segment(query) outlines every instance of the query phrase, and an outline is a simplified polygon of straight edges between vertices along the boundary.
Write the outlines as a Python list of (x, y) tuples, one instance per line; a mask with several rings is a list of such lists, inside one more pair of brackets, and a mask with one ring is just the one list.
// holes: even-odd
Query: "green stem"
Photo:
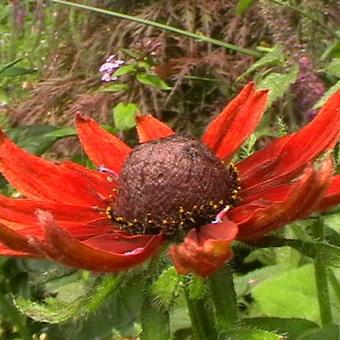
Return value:
[[(327, 278), (327, 268), (322, 257), (320, 253), (315, 259), (314, 264), (316, 285), (319, 305), (321, 322), (323, 327), (332, 324), (332, 317), (330, 300), (329, 289)], [(317, 220), (312, 226), (313, 235), (319, 242), (324, 240), (324, 224), (322, 220)]]
[(287, 3), (283, 3), (282, 1), (278, 0), (268, 0), (271, 2), (276, 4), (290, 9), (296, 12), (305, 17), (311, 21), (315, 23), (321, 27), (329, 33), (335, 38), (338, 40), (340, 40), (340, 35), (336, 32), (331, 29), (326, 25), (313, 16), (308, 13), (307, 12), (296, 7)]
[(212, 275), (208, 280), (208, 282), (215, 309), (216, 315), (216, 321), (218, 330), (228, 333), (225, 335), (231, 335), (231, 330), (235, 328), (235, 324), (237, 323), (238, 319), (238, 309), (232, 273), (227, 266)]
[(207, 313), (205, 307), (205, 299), (191, 299), (190, 294), (188, 287), (185, 287), (184, 291), (185, 291), (186, 302), (190, 317), (192, 326), (193, 334), (194, 335), (193, 339), (197, 340), (201, 340), (214, 339), (214, 332), (215, 330), (211, 327), (209, 315)]
[(202, 34), (198, 34), (171, 26), (159, 23), (154, 21), (143, 19), (133, 16), (121, 13), (90, 6), (80, 4), (62, 0), (51, 0), (55, 3), (57, 3), (95, 12), (108, 15), (113, 16), (118, 18), (140, 23), (145, 25), (150, 26), (184, 36), (186, 36), (202, 42), (210, 43), (214, 45), (218, 46), (244, 54), (256, 57), (261, 57), (262, 53), (249, 49), (244, 48), (228, 43), (215, 39), (208, 37)]

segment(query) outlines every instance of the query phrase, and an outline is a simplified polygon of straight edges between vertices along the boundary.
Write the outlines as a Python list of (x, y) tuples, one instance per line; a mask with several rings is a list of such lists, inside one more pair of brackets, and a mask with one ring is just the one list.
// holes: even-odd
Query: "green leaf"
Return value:
[(282, 49), (278, 44), (271, 49), (264, 56), (259, 59), (243, 74), (238, 78), (241, 78), (258, 69), (265, 66), (274, 65), (280, 65), (284, 63), (284, 55)]
[(136, 125), (136, 119), (135, 121), (136, 114), (139, 110), (137, 105), (133, 103), (120, 103), (114, 107), (113, 110), (113, 115), (115, 127), (120, 130), (128, 130), (132, 128)]
[(14, 298), (14, 303), (20, 311), (36, 321), (52, 323), (52, 324), (64, 322), (71, 318), (78, 318), (96, 310), (106, 299), (110, 295), (119, 288), (123, 280), (124, 275), (114, 277), (112, 276), (107, 276), (102, 279), (101, 282), (94, 287), (85, 295), (79, 297), (73, 301), (69, 302), (62, 302), (55, 298), (47, 298), (44, 303), (39, 303), (20, 297)]
[(35, 154), (40, 155), (47, 151), (56, 141), (62, 138), (70, 136), (75, 134), (75, 130), (68, 128), (60, 129), (52, 126), (46, 125), (34, 125), (23, 127), (10, 129), (8, 133), (15, 143), (24, 148), (30, 152)]
[(101, 91), (99, 92), (111, 92), (109, 93), (124, 91), (128, 89), (128, 85), (120, 83), (114, 83), (109, 85), (108, 85), (99, 90)]
[(243, 322), (245, 325), (269, 331), (275, 332), (286, 335), (288, 339), (296, 339), (300, 335), (312, 329), (318, 329), (319, 325), (311, 321), (299, 318), (290, 318), (260, 317), (254, 318), (244, 318)]
[(336, 76), (338, 78), (340, 78), (340, 58), (334, 58), (327, 67), (326, 70), (327, 73), (331, 75)]
[(171, 88), (159, 77), (155, 75), (152, 75), (144, 73), (141, 73), (137, 75), (137, 79), (140, 83), (154, 87), (161, 90), (170, 90)]
[(8, 68), (9, 68), (15, 65), (21, 61), (22, 59), (23, 58), (19, 58), (15, 60), (6, 64), (4, 64), (0, 65), (0, 74), (5, 70)]
[(4, 77), (5, 76), (20, 76), (34, 73), (38, 70), (34, 69), (29, 69), (17, 66), (12, 66), (4, 69), (0, 72), (0, 76)]
[(268, 278), (285, 272), (287, 269), (287, 265), (270, 265), (253, 271), (244, 275), (240, 276), (236, 276), (235, 281), (234, 279), (236, 292), (238, 297), (248, 294), (250, 290)]
[(57, 129), (51, 132), (45, 134), (45, 137), (51, 137), (58, 138), (58, 139), (72, 136), (76, 136), (77, 135), (77, 131), (73, 128), (69, 127), (67, 127), (63, 128)]
[(160, 310), (152, 303), (150, 298), (147, 298), (143, 304), (141, 314), (142, 332), (140, 335), (140, 339), (143, 340), (157, 339), (158, 340), (169, 340), (170, 336), (169, 315), (167, 310)]
[(232, 338), (228, 337), (228, 339), (247, 340), (282, 340), (282, 336), (278, 334), (258, 329), (252, 329), (240, 328), (242, 329), (238, 329), (233, 332), (232, 333)]
[(332, 87), (329, 88), (321, 98), (314, 106), (313, 108), (316, 109), (322, 107), (333, 94), (340, 89), (340, 79), (339, 81), (335, 83)]
[[(271, 277), (261, 283), (252, 289), (252, 295), (263, 313), (268, 316), (283, 318), (303, 318), (315, 322), (320, 323), (319, 307), (315, 282), (314, 277), (314, 266), (310, 264), (301, 267), (288, 270), (284, 273), (277, 276)], [(336, 319), (340, 316), (335, 308), (331, 308)]]
[(237, 15), (241, 15), (244, 14), (247, 9), (253, 4), (254, 0), (239, 0), (236, 7), (236, 13)]
[(318, 340), (322, 339), (327, 340), (339, 340), (340, 338), (340, 329), (338, 325), (331, 325), (329, 326), (321, 329), (309, 331), (297, 338), (297, 340)]
[(153, 299), (155, 303), (160, 304), (163, 308), (167, 309), (173, 304), (175, 296), (176, 295), (178, 286), (181, 280), (174, 267), (171, 267), (164, 270), (161, 274), (156, 281), (154, 281), (150, 287), (150, 295)]
[(274, 101), (283, 96), (290, 86), (296, 81), (298, 73), (298, 67), (292, 67), (289, 73), (285, 74), (275, 73), (271, 73), (262, 80), (259, 84), (259, 89), (269, 89), (269, 99), (268, 106), (270, 106)]
[(136, 65), (132, 64), (130, 64), (121, 67), (114, 72), (112, 76), (117, 76), (115, 77), (121, 76), (127, 74), (135, 73), (137, 69)]

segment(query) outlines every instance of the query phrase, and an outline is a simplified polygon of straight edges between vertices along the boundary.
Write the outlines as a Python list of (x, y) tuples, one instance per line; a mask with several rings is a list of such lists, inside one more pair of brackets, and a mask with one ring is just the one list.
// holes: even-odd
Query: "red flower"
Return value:
[(99, 170), (91, 170), (70, 162), (55, 164), (30, 154), (16, 146), (2, 133), (0, 137), (0, 171), (26, 198), (16, 199), (0, 196), (0, 255), (46, 257), (73, 267), (104, 272), (116, 272), (137, 265), (156, 253), (166, 240), (174, 241), (169, 253), (179, 273), (194, 272), (204, 277), (221, 267), (232, 255), (230, 245), (235, 238), (244, 241), (256, 239), (274, 229), (340, 202), (340, 176), (332, 177), (332, 162), (327, 158), (318, 168), (312, 163), (324, 152), (334, 147), (340, 135), (340, 91), (332, 96), (314, 120), (300, 131), (281, 138), (234, 166), (229, 164), (233, 155), (258, 124), (266, 106), (267, 91), (256, 91), (252, 82), (211, 122), (202, 138), (202, 143), (190, 137), (176, 136), (171, 129), (150, 115), (137, 117), (137, 129), (141, 144), (132, 150), (116, 137), (102, 129), (90, 118), (77, 116), (77, 128), (83, 148)]

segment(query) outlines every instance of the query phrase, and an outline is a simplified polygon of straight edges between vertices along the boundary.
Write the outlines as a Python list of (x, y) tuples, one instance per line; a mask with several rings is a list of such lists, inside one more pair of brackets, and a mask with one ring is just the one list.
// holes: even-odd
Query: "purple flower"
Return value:
[(117, 80), (117, 77), (112, 75), (119, 67), (125, 63), (125, 61), (116, 58), (115, 55), (111, 55), (106, 59), (106, 63), (102, 64), (98, 71), (102, 73), (102, 77), (101, 80), (105, 82), (108, 82)]

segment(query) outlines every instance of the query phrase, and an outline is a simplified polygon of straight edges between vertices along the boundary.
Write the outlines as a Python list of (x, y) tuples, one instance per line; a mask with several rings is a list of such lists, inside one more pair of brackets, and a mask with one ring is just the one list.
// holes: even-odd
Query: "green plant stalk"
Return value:
[(224, 332), (227, 335), (231, 335), (231, 331), (236, 328), (235, 327), (238, 321), (238, 309), (235, 290), (234, 287), (233, 276), (231, 270), (226, 266), (215, 273), (208, 279), (208, 283), (215, 308), (217, 329)]
[(244, 48), (228, 43), (215, 39), (208, 37), (202, 34), (198, 34), (171, 26), (153, 21), (139, 18), (137, 17), (121, 13), (98, 8), (71, 2), (62, 0), (52, 0), (52, 2), (91, 11), (112, 16), (118, 18), (140, 23), (145, 25), (150, 26), (174, 33), (180, 35), (192, 38), (199, 41), (212, 44), (218, 46), (237, 52), (247, 55), (257, 57), (261, 57), (262, 53), (250, 49)]
[[(321, 322), (323, 327), (332, 324), (332, 317), (330, 299), (328, 282), (327, 277), (327, 267), (323, 260), (323, 256), (316, 256), (314, 263), (315, 277), (319, 306)], [(314, 238), (320, 242), (324, 240), (324, 222), (320, 219), (313, 223), (312, 228)]]
[(276, 4), (290, 9), (296, 12), (305, 17), (311, 21), (317, 24), (333, 36), (335, 39), (340, 40), (340, 35), (336, 32), (331, 29), (326, 25), (308, 13), (294, 6), (287, 3), (284, 3), (279, 0), (270, 0), (268, 1)]
[(198, 340), (205, 340), (214, 338), (215, 330), (211, 327), (210, 322), (210, 318), (206, 311), (205, 306), (205, 299), (191, 299), (190, 294), (188, 287), (184, 287), (185, 296), (188, 310), (191, 321), (193, 334), (193, 339)]

